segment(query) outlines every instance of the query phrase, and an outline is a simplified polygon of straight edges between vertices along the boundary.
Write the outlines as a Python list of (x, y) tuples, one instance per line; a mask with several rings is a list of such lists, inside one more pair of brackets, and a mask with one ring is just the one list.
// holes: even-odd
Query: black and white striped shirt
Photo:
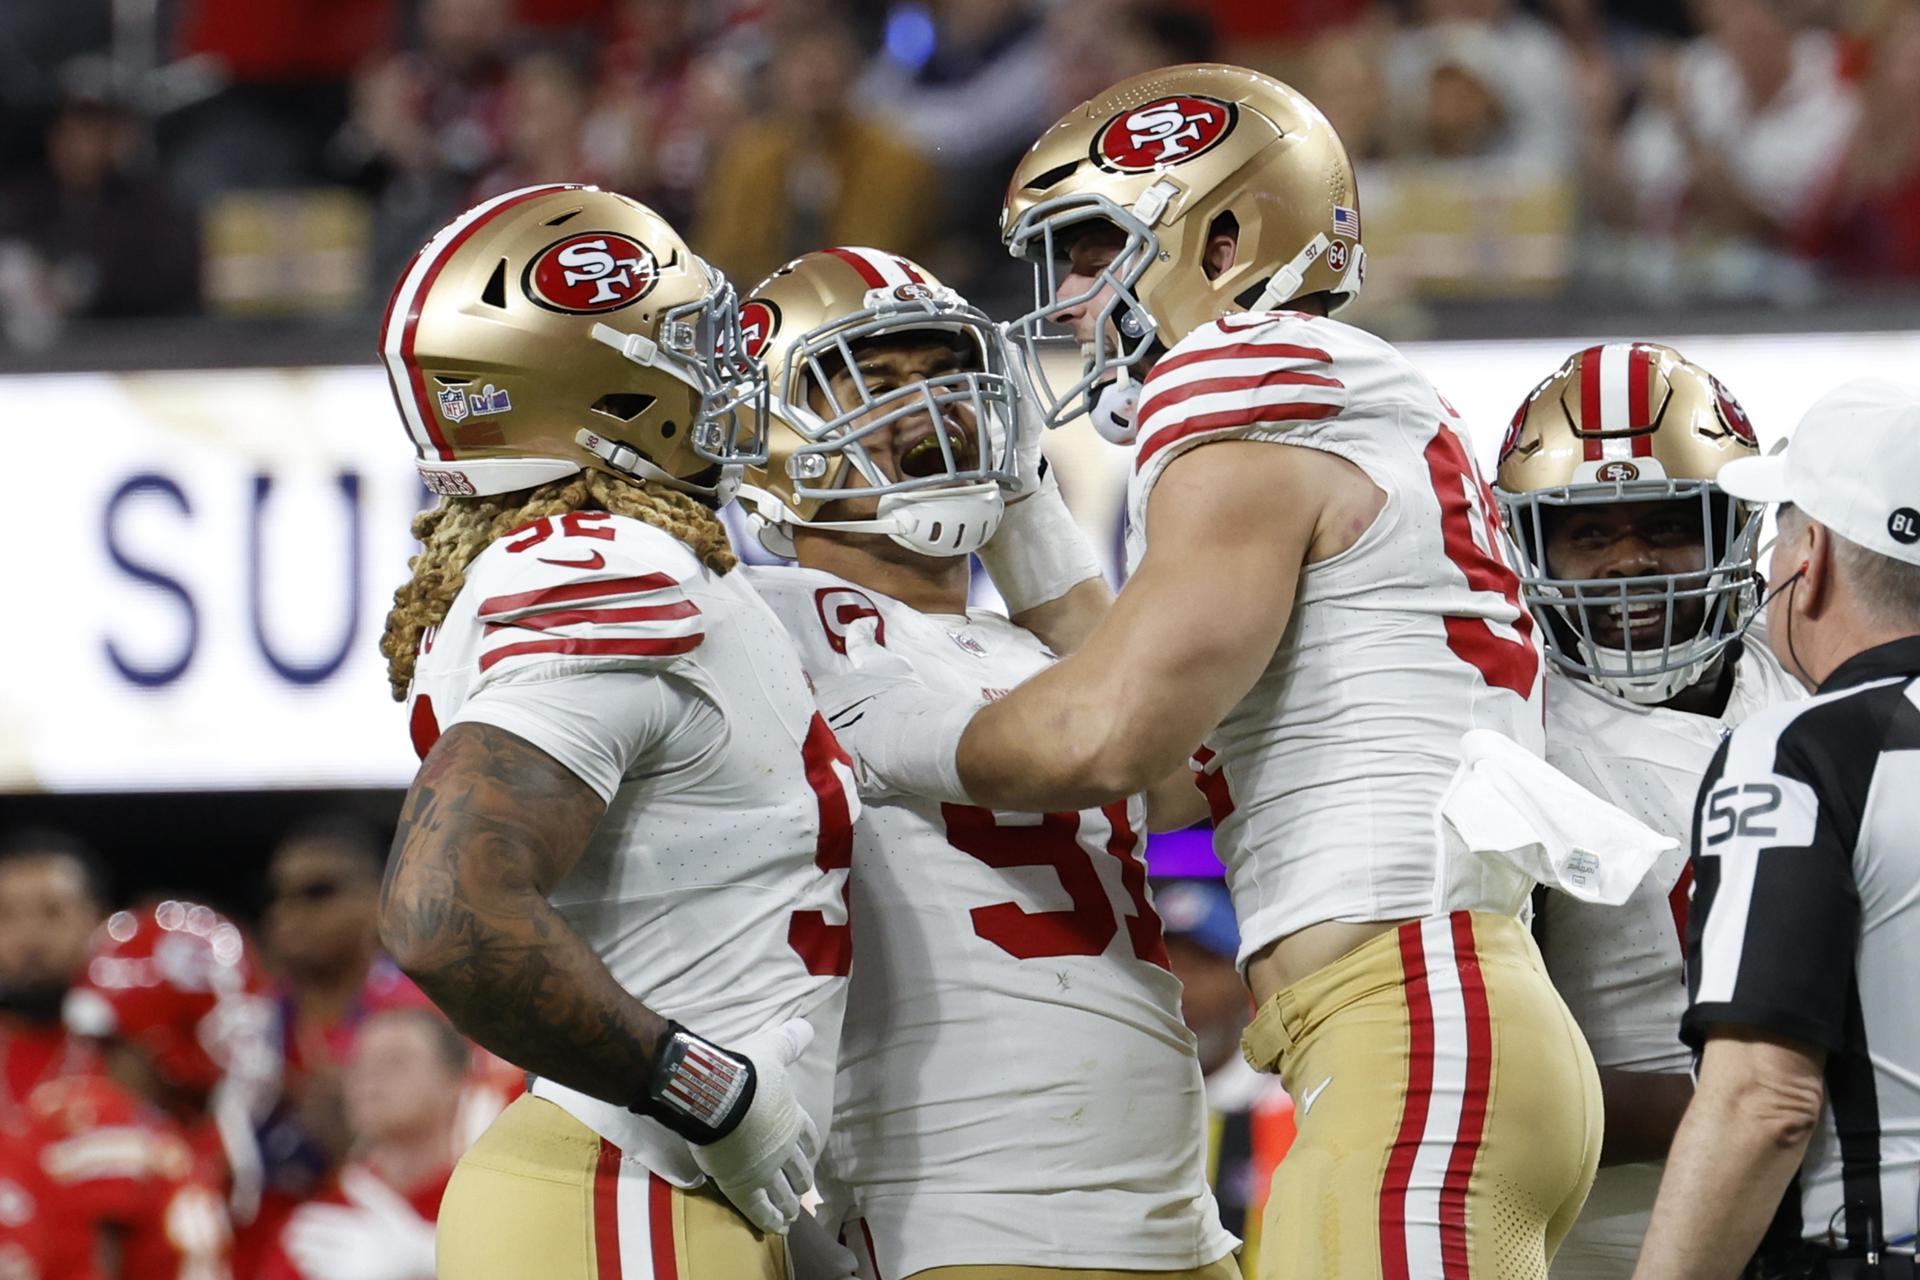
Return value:
[(1735, 728), (1708, 768), (1699, 793), (1692, 850), (1695, 878), (1688, 934), (1688, 1007), (1681, 1036), (1697, 1053), (1716, 1023), (1756, 1028), (1826, 1049), (1826, 1099), (1820, 1126), (1764, 1240), (1763, 1251), (1810, 1239), (1857, 1251), (1871, 1244), (1912, 1248), (1920, 1186), (1920, 636), (1865, 650), (1836, 669), (1813, 699), (1766, 709)]

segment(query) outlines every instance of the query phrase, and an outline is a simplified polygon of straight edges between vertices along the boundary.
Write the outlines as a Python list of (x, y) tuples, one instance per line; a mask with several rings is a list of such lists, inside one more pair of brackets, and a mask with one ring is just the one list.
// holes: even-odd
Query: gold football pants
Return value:
[(1096, 1270), (1000, 1265), (975, 1265), (938, 1267), (913, 1273), (907, 1280), (1241, 1280), (1241, 1273), (1230, 1255), (1203, 1268), (1168, 1271)]
[(438, 1218), (436, 1250), (439, 1280), (787, 1280), (789, 1269), (784, 1238), (761, 1235), (709, 1187), (686, 1192), (633, 1161), (551, 1101), (522, 1095), (496, 1120), (459, 1162), (445, 1194)]
[(1276, 1171), (1262, 1229), (1259, 1276), (1271, 1280), (1545, 1280), (1548, 1262), (1584, 1203), (1597, 1167), (1602, 1118), (1598, 1077), (1585, 1041), (1550, 982), (1531, 936), (1515, 918), (1461, 911), (1403, 925), (1374, 938), (1266, 1001), (1246, 1033), (1242, 1047), (1257, 1070), (1279, 1071), (1296, 1105), (1297, 1138)]

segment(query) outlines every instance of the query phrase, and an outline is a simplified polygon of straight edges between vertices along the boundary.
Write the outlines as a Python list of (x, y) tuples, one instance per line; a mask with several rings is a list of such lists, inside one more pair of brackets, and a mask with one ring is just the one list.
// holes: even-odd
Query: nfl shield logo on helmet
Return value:
[(437, 398), (442, 415), (449, 423), (459, 423), (469, 416), (469, 405), (466, 394), (458, 388), (445, 388), (440, 391)]

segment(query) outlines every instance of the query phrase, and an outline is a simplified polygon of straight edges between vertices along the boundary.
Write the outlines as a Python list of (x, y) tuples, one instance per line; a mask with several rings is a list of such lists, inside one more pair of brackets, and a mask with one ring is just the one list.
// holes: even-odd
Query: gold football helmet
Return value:
[[(792, 559), (795, 526), (885, 535), (904, 547), (929, 555), (964, 555), (980, 547), (999, 526), (1004, 490), (1016, 485), (1014, 393), (998, 334), (989, 319), (920, 266), (900, 256), (869, 248), (839, 247), (809, 253), (785, 265), (757, 286), (740, 310), (747, 350), (768, 369), (771, 427), (767, 461), (750, 469), (743, 493), (754, 532), (768, 551)], [(875, 347), (910, 336), (932, 338), (955, 353), (951, 368), (925, 379), (880, 386), (863, 364)], [(823, 506), (853, 496), (877, 498), (877, 513), (869, 519), (821, 519)], [(898, 462), (892, 475), (873, 456), (881, 431)], [(853, 394), (844, 397), (834, 388), (834, 373), (849, 373)], [(893, 430), (923, 434), (900, 451)]]
[[(1745, 412), (1714, 376), (1666, 346), (1639, 342), (1590, 347), (1573, 355), (1526, 398), (1513, 417), (1501, 449), (1494, 491), (1521, 555), (1523, 598), (1544, 624), (1550, 657), (1562, 668), (1637, 704), (1661, 704), (1705, 675), (1753, 611), (1757, 583), (1754, 566), (1760, 510), (1725, 494), (1714, 481), (1725, 462), (1758, 453), (1757, 437)], [(1583, 579), (1558, 575), (1547, 558), (1548, 530), (1555, 519), (1572, 519), (1579, 507), (1645, 501), (1698, 502), (1703, 555), (1697, 572)], [(1635, 642), (1636, 618), (1664, 620), (1658, 645)], [(1596, 638), (1596, 624), (1620, 637), (1612, 646)], [(1701, 616), (1697, 629), (1683, 623), (1695, 611)]]
[(554, 184), (516, 190), (473, 207), (432, 237), (402, 273), (381, 326), (380, 349), (399, 411), (412, 437), (423, 483), (436, 494), (469, 496), (507, 492), (596, 468), (666, 484), (721, 504), (731, 497), (742, 466), (765, 457), (765, 384), (742, 346), (734, 292), (722, 275), (699, 259), (667, 223), (636, 200), (590, 187)]
[[(1030, 149), (1013, 174), (1002, 211), (1001, 236), (1011, 254), (1033, 263), (1035, 308), (1011, 324), (1024, 349), (1048, 425), (1056, 426), (1091, 407), (1090, 394), (1110, 376), (1125, 385), (1129, 369), (1157, 344), (1169, 348), (1195, 328), (1229, 311), (1274, 309), (1309, 293), (1328, 292), (1336, 308), (1358, 293), (1365, 275), (1355, 179), (1344, 146), (1322, 113), (1299, 92), (1259, 72), (1217, 63), (1161, 68), (1123, 81), (1058, 120)], [(1041, 368), (1037, 347), (1045, 320), (1093, 300), (1109, 288), (1080, 380), (1056, 393)], [(1060, 270), (1075, 231), (1097, 220), (1123, 231), (1126, 244), (1086, 292), (1059, 298)], [(1209, 237), (1226, 226), (1238, 230), (1234, 264), (1210, 280), (1202, 266)]]

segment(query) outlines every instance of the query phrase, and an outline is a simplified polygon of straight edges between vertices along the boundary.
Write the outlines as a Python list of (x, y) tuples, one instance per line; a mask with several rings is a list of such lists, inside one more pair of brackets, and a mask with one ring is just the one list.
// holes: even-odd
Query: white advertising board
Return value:
[[(0, 563), (0, 792), (405, 785), (414, 767), (401, 708), (390, 699), (377, 643), (392, 590), (406, 574), (410, 517), (425, 503), (381, 371), (372, 368), (0, 377), (0, 467), (11, 501)], [(1920, 370), (1920, 333), (1667, 339), (1720, 376), (1747, 408), (1766, 444), (1781, 438), (1820, 393), (1849, 378)], [(1482, 463), (1489, 466), (1517, 400), (1583, 340), (1416, 344), (1407, 349), (1469, 422)], [(1071, 502), (1104, 554), (1116, 556), (1127, 456), (1076, 425), (1047, 441)]]

